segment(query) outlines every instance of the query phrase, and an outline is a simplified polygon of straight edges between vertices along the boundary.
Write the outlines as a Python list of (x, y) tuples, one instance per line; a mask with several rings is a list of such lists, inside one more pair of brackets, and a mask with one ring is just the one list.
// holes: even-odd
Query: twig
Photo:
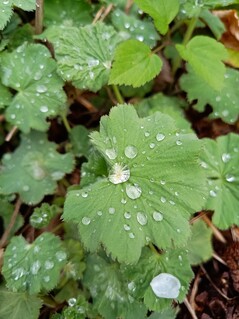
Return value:
[(208, 216), (204, 214), (200, 216), (202, 217), (202, 218), (205, 222), (211, 229), (215, 237), (220, 241), (225, 244), (226, 243), (228, 242), (226, 240), (220, 231), (216, 228), (208, 217)]
[(19, 197), (16, 203), (14, 210), (12, 215), (11, 218), (10, 222), (8, 226), (3, 234), (3, 235), (0, 241), (0, 249), (4, 247), (7, 241), (9, 235), (16, 221), (17, 216), (19, 212), (20, 207), (22, 202), (21, 201)]
[(201, 213), (194, 217), (190, 220), (190, 224), (192, 224), (197, 221), (197, 220), (202, 218), (202, 216), (207, 215), (207, 212), (201, 212)]
[(200, 276), (199, 272), (198, 272), (195, 278), (192, 289), (191, 290), (190, 299), (189, 301), (193, 308), (195, 308), (196, 303), (195, 302), (195, 298), (198, 291), (198, 286), (201, 279)]
[(111, 11), (113, 7), (113, 4), (109, 4), (108, 6), (102, 14), (102, 15), (99, 20), (100, 21), (102, 22), (107, 16)]
[(37, 34), (41, 34), (43, 30), (43, 17), (44, 13), (43, 10), (44, 4), (44, 0), (36, 0), (36, 4), (35, 21), (35, 33)]
[(98, 11), (95, 16), (94, 21), (93, 19), (92, 24), (94, 24), (99, 20), (105, 9), (105, 8), (103, 5)]
[(187, 298), (185, 298), (184, 303), (187, 308), (193, 319), (198, 319), (194, 310), (189, 302)]
[(13, 135), (17, 132), (18, 129), (15, 125), (8, 134), (5, 139), (6, 142), (8, 142), (12, 139)]
[(106, 90), (109, 97), (113, 104), (117, 104), (117, 101), (112, 93), (112, 92), (108, 86), (106, 86)]
[(128, 14), (129, 14), (131, 8), (133, 4), (133, 0), (127, 0), (127, 2), (125, 8), (125, 13)]
[(219, 256), (214, 252), (213, 254), (213, 258), (220, 262), (221, 263), (226, 266), (228, 266), (226, 262)]
[(87, 99), (82, 96), (78, 95), (77, 97), (77, 101), (81, 103), (89, 112), (96, 112), (99, 111), (95, 108), (93, 104), (88, 101)]

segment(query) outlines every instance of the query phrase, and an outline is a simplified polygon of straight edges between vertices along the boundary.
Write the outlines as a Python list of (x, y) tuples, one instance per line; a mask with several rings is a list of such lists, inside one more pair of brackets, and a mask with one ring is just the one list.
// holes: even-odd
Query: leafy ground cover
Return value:
[(0, 5), (0, 146), (1, 156), (0, 181), (0, 318), (53, 319), (237, 319), (239, 315), (238, 299), (239, 287), (239, 168), (239, 89), (239, 32), (238, 1), (130, 0), (64, 0), (3, 0)]

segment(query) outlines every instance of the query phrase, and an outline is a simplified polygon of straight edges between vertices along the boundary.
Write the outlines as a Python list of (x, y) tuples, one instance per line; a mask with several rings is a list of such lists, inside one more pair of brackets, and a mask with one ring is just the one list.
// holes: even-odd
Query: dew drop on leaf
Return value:
[(178, 140), (177, 139), (176, 143), (178, 146), (182, 145), (182, 141)]
[(230, 154), (226, 153), (223, 153), (222, 156), (222, 161), (225, 163), (229, 162), (229, 161), (231, 158)]
[(126, 219), (130, 219), (131, 218), (131, 214), (129, 212), (125, 212), (124, 215), (124, 216)]
[(211, 190), (210, 191), (209, 193), (211, 197), (216, 197), (217, 195), (215, 191)]
[(48, 111), (48, 107), (43, 105), (43, 106), (40, 107), (40, 111), (43, 113), (49, 112)]
[(44, 268), (48, 270), (53, 268), (54, 266), (54, 262), (47, 260), (44, 265), (46, 267)]
[(110, 172), (109, 177), (108, 177), (110, 182), (114, 184), (118, 184), (126, 182), (130, 177), (130, 171), (126, 165), (122, 166), (121, 164), (115, 163), (112, 168)]
[(158, 133), (156, 136), (156, 140), (159, 141), (163, 141), (165, 139), (165, 135), (161, 133)]
[(88, 197), (88, 193), (86, 192), (82, 192), (81, 196), (84, 198)]
[(57, 253), (55, 254), (57, 259), (59, 260), (57, 261), (61, 261), (60, 262), (66, 259), (67, 256), (65, 252), (63, 251), (58, 251), (59, 252), (55, 252)]
[(36, 275), (38, 272), (41, 266), (40, 262), (38, 260), (34, 262), (31, 267), (31, 271), (33, 275)]
[(112, 214), (116, 213), (115, 212), (115, 208), (111, 207), (109, 209), (109, 213)]
[(137, 185), (133, 185), (129, 184), (126, 187), (126, 192), (127, 196), (131, 199), (136, 199), (140, 197), (142, 192), (141, 188)]
[(162, 221), (163, 220), (163, 216), (160, 212), (154, 211), (153, 214), (153, 219), (156, 221)]
[(226, 176), (226, 181), (229, 182), (234, 182), (236, 178), (235, 177), (235, 176), (228, 174)]
[(134, 233), (130, 232), (132, 233), (129, 233), (129, 238), (134, 239), (135, 237)]
[(140, 225), (146, 225), (147, 223), (147, 216), (144, 214), (140, 212), (138, 212), (137, 215), (137, 220)]
[(82, 224), (87, 225), (89, 225), (91, 221), (91, 219), (87, 217), (83, 217), (82, 220)]
[(155, 147), (155, 143), (150, 143), (149, 147), (152, 149)]
[(43, 93), (47, 92), (47, 87), (44, 85), (39, 85), (36, 87), (36, 91), (39, 93)]
[(154, 277), (150, 283), (150, 285), (155, 295), (160, 298), (174, 299), (178, 297), (180, 292), (181, 284), (178, 278), (168, 273), (162, 273), (155, 277)]
[(131, 229), (129, 225), (125, 224), (124, 223), (124, 228), (127, 232), (128, 231)]
[(127, 146), (125, 147), (125, 151), (124, 152), (126, 157), (132, 159), (136, 157), (138, 152), (136, 147), (132, 145)]
[(106, 149), (105, 153), (109, 159), (113, 160), (117, 157), (117, 153), (116, 153), (115, 149)]
[(71, 307), (73, 307), (76, 303), (76, 299), (74, 298), (70, 298), (68, 301), (68, 305)]

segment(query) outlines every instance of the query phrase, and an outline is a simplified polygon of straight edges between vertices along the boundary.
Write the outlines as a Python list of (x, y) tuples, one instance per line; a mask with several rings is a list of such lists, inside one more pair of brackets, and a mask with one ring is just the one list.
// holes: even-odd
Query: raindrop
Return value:
[(226, 176), (226, 181), (229, 182), (234, 182), (236, 180), (235, 176), (228, 174)]
[(156, 140), (159, 141), (161, 141), (165, 139), (165, 135), (161, 133), (158, 133), (156, 136)]
[(109, 213), (112, 214), (116, 213), (115, 212), (115, 208), (111, 207), (109, 209)]
[(113, 160), (117, 157), (117, 153), (116, 153), (115, 149), (106, 149), (105, 153), (109, 159)]
[(97, 211), (97, 215), (100, 216), (102, 216), (103, 212), (102, 214), (102, 211)]
[(133, 281), (129, 283), (128, 284), (128, 289), (132, 291), (135, 291), (136, 287), (135, 283)]
[(124, 228), (127, 232), (128, 231), (131, 229), (129, 225), (125, 224), (124, 223)]
[(182, 142), (179, 140), (177, 140), (176, 143), (178, 146), (182, 145)]
[(54, 262), (50, 261), (47, 260), (44, 265), (45, 265), (45, 269), (49, 270), (53, 268), (54, 266)]
[(126, 182), (130, 177), (130, 171), (126, 165), (122, 166), (121, 164), (115, 163), (112, 168), (109, 174), (109, 181), (114, 184), (118, 184)]
[(155, 143), (150, 143), (149, 147), (152, 149), (155, 147)]
[(216, 102), (220, 102), (221, 101), (221, 97), (219, 96), (216, 97)]
[(70, 298), (68, 301), (68, 305), (71, 307), (73, 307), (76, 303), (76, 299), (74, 298)]
[(41, 112), (44, 113), (48, 112), (48, 107), (46, 106), (41, 106), (40, 109)]
[(91, 59), (88, 60), (88, 65), (90, 68), (95, 66), (99, 65), (99, 60), (91, 58)]
[(222, 156), (222, 160), (225, 164), (226, 163), (231, 159), (231, 155), (227, 153), (223, 153)]
[(180, 292), (181, 284), (178, 278), (168, 273), (162, 273), (155, 277), (154, 277), (150, 283), (150, 285), (155, 295), (160, 298), (174, 299), (178, 297)]
[(82, 220), (82, 224), (87, 225), (89, 225), (91, 221), (91, 219), (87, 217), (83, 217)]
[(14, 280), (19, 280), (25, 273), (25, 272), (23, 268), (18, 268), (16, 269), (12, 272), (12, 275), (16, 276), (14, 278)]
[(86, 192), (82, 192), (81, 195), (83, 198), (87, 198), (88, 197), (88, 193)]
[(155, 211), (154, 213), (153, 211), (153, 219), (156, 221), (162, 221), (163, 219), (163, 215), (159, 212)]
[(50, 281), (50, 277), (48, 276), (44, 276), (44, 278), (43, 278), (46, 283)]
[(148, 132), (146, 132), (144, 133), (145, 137), (149, 137), (150, 135), (150, 133)]
[(138, 223), (142, 225), (146, 225), (147, 223), (147, 216), (144, 214), (140, 212), (138, 212), (137, 215), (137, 219)]
[(137, 35), (136, 38), (138, 40), (141, 42), (145, 41), (144, 40), (144, 36), (140, 35)]
[(136, 157), (138, 152), (136, 147), (132, 145), (127, 146), (125, 147), (125, 151), (124, 152), (126, 157), (132, 159)]
[(47, 91), (47, 87), (44, 85), (39, 85), (36, 87), (36, 91), (39, 93), (45, 93)]
[(126, 219), (130, 219), (131, 218), (131, 214), (129, 212), (125, 212), (124, 215), (124, 216)]
[(142, 192), (141, 188), (138, 185), (134, 184), (135, 185), (128, 184), (126, 187), (126, 192), (127, 196), (131, 199), (136, 199), (140, 197)]
[(135, 237), (134, 233), (130, 232), (132, 233), (129, 233), (129, 237), (132, 239), (136, 238)]
[(124, 199), (121, 199), (121, 203), (124, 204), (128, 203), (127, 202), (126, 199), (122, 198)]
[(162, 203), (165, 203), (166, 202), (166, 198), (162, 196), (160, 200), (161, 200)]
[(57, 251), (59, 252), (55, 252), (57, 253), (55, 254), (57, 259), (59, 260), (57, 261), (61, 261), (65, 260), (67, 256), (65, 252), (63, 251)]
[(34, 262), (31, 267), (31, 271), (33, 275), (36, 275), (38, 272), (41, 266), (40, 262), (38, 260)]

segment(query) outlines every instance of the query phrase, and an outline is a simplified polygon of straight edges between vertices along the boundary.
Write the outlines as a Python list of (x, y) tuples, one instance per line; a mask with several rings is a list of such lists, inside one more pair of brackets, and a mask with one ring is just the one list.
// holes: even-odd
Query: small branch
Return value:
[(106, 89), (108, 96), (113, 104), (117, 104), (117, 101), (112, 93), (112, 92), (108, 86), (106, 86)]
[(111, 11), (113, 7), (113, 4), (112, 4), (108, 5), (108, 6), (102, 14), (99, 20), (99, 21), (103, 22), (103, 21), (108, 15)]
[(129, 14), (131, 8), (133, 4), (133, 0), (127, 0), (127, 2), (125, 8), (125, 13), (128, 14)]
[(213, 258), (220, 262), (221, 263), (226, 266), (228, 266), (226, 262), (219, 256), (214, 252), (213, 254)]
[(170, 41), (165, 41), (165, 42), (161, 44), (161, 45), (157, 47), (153, 50), (152, 49), (152, 53), (157, 53), (161, 51), (162, 49), (168, 45), (172, 44), (171, 43)]
[(187, 308), (193, 319), (198, 319), (198, 317), (197, 317), (195, 312), (188, 300), (189, 299), (185, 298), (184, 303)]
[(76, 99), (77, 99), (77, 101), (81, 103), (89, 112), (94, 113), (92, 112), (96, 112), (98, 111), (94, 106), (94, 105), (87, 100), (87, 99), (80, 95), (78, 95)]
[(220, 231), (216, 228), (208, 217), (207, 215), (201, 215), (201, 216), (204, 221), (211, 229), (215, 237), (220, 241), (225, 244), (228, 242), (226, 240)]
[(93, 19), (92, 24), (94, 24), (99, 20), (105, 9), (105, 8), (103, 5), (98, 11), (95, 16), (94, 21)]
[(6, 142), (8, 142), (12, 139), (13, 135), (17, 132), (18, 129), (15, 125), (8, 134), (5, 139)]
[(3, 234), (3, 235), (0, 241), (0, 249), (4, 247), (5, 246), (9, 235), (16, 221), (19, 210), (22, 202), (21, 201), (19, 197), (16, 203), (14, 210), (12, 215), (11, 218), (10, 222), (8, 226)]
[(193, 308), (195, 308), (196, 303), (195, 302), (195, 298), (198, 291), (198, 287), (201, 279), (200, 276), (199, 272), (198, 272), (195, 278), (192, 289), (191, 290), (190, 298), (189, 301)]
[(119, 104), (124, 104), (125, 102), (121, 94), (117, 85), (112, 85), (113, 90), (116, 98)]
[(36, 0), (36, 4), (35, 21), (35, 34), (41, 34), (43, 30), (43, 18), (44, 14), (43, 10), (44, 6), (44, 0)]

